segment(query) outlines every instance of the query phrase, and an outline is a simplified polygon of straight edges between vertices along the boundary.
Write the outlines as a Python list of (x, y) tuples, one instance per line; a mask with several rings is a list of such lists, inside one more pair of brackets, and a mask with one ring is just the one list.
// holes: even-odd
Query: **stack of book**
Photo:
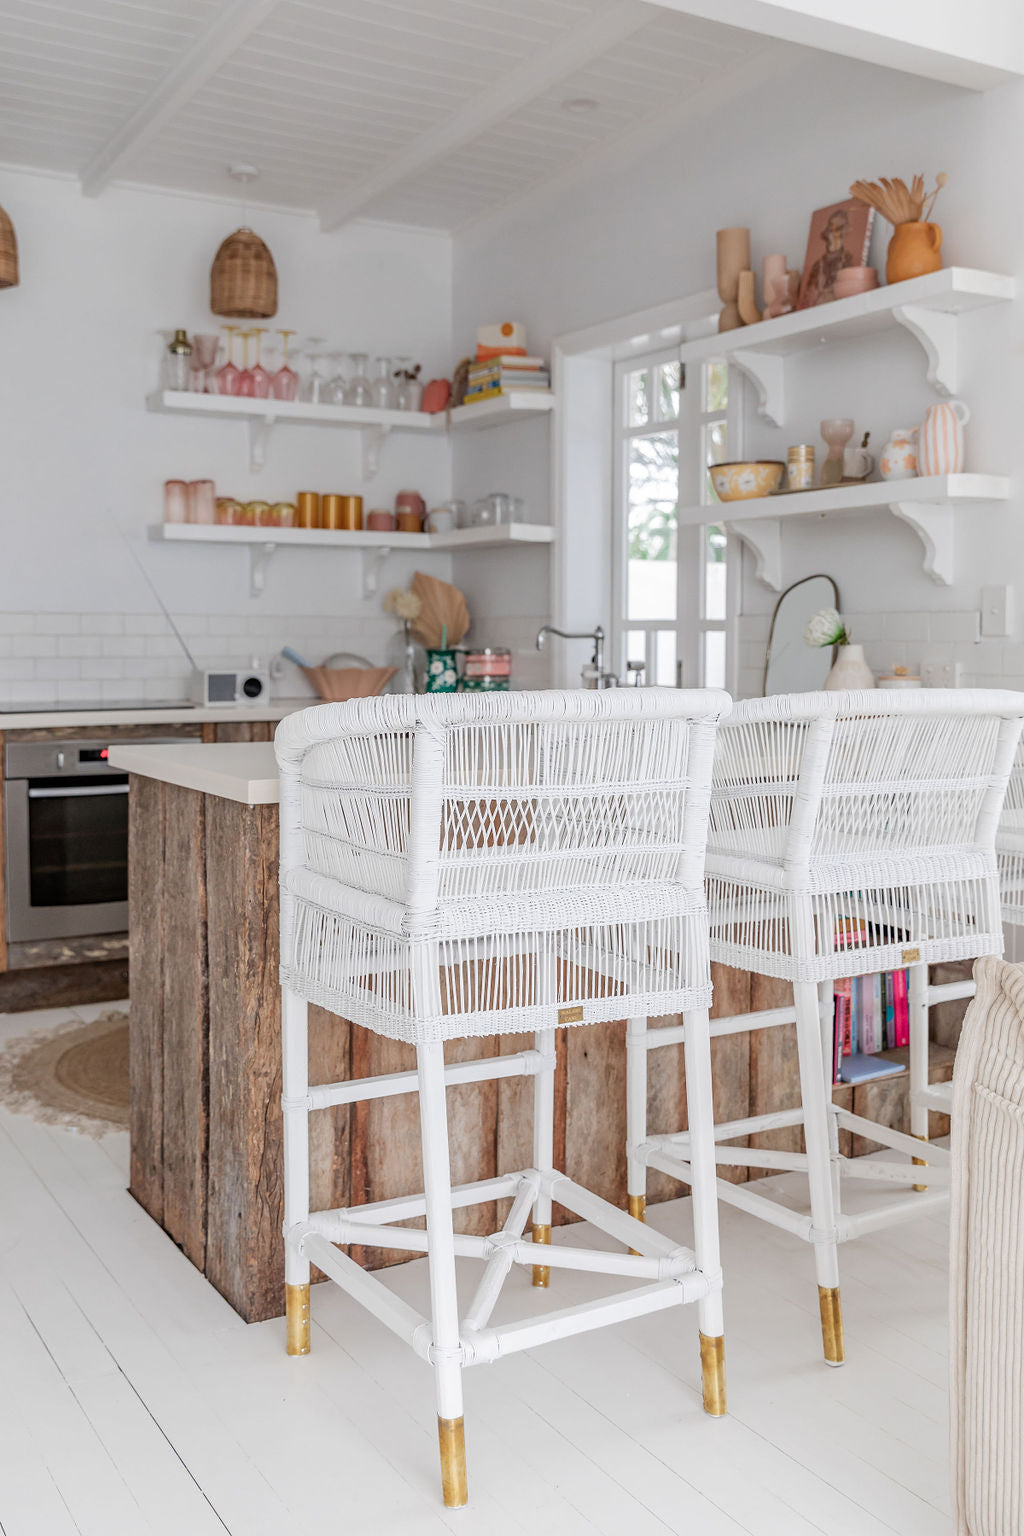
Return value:
[(543, 359), (515, 352), (501, 353), (481, 357), (480, 352), (490, 350), (478, 348), (477, 360), (470, 365), (468, 385), (465, 403), (495, 398), (512, 390), (527, 390), (546, 391), (550, 389), (550, 373)]
[(839, 980), (834, 985), (834, 1082), (858, 1082), (866, 1077), (904, 1070), (901, 1065), (889, 1062), (865, 1062), (877, 1052), (907, 1046), (909, 1041), (908, 976), (906, 969)]

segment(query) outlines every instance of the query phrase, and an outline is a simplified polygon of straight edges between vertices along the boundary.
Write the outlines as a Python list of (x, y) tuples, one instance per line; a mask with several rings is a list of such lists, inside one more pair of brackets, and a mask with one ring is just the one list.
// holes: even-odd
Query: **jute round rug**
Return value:
[(113, 1009), (90, 1023), (71, 1021), (48, 1031), (12, 1039), (0, 1051), (0, 1102), (16, 1112), (25, 1113), (40, 1122), (73, 1127), (93, 1136), (127, 1128), (129, 1121), (129, 1022), (127, 1013)]

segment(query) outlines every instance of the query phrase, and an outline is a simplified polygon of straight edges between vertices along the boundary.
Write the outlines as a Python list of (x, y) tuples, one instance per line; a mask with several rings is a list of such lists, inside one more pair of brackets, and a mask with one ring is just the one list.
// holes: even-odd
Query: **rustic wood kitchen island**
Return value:
[[(283, 1315), (284, 1297), (278, 890), (278, 783), (271, 743), (196, 744), (112, 747), (110, 761), (130, 772), (131, 1193), (247, 1322)], [(616, 1023), (558, 1031), (555, 1163), (606, 1199), (625, 1204), (625, 1025)], [(309, 1121), (313, 1209), (383, 1200), (421, 1189), (419, 1129), (415, 1101), (411, 1095), (322, 1110)], [(532, 1083), (523, 1077), (448, 1089), (453, 1181), (461, 1184), (530, 1165)], [(716, 1120), (735, 1120), (800, 1101), (792, 1025), (722, 1037), (712, 1043)], [(413, 1048), (376, 1036), (313, 1006), (310, 1010), (310, 1081), (330, 1081), (407, 1070), (415, 1065)], [(685, 1126), (682, 1046), (668, 1046), (651, 1058), (649, 1123), (652, 1133)], [(716, 966), (713, 1017), (781, 1006), (792, 1000), (788, 984)], [(856, 1088), (838, 1087), (835, 1098), (859, 1114), (905, 1126), (907, 1081), (906, 1074)], [(455, 1041), (445, 1051), (450, 1061), (519, 1050), (520, 1037)], [(458, 1230), (490, 1233), (499, 1222), (493, 1205), (455, 1211)], [(652, 1171), (648, 1191), (651, 1203), (681, 1194), (685, 1186)], [(797, 1148), (802, 1132), (789, 1129), (752, 1138), (759, 1146)], [(952, 1050), (933, 1047), (933, 1079), (950, 1076)], [(407, 1252), (374, 1249), (364, 1256), (377, 1265), (407, 1260)], [(932, 1116), (932, 1135), (944, 1134), (949, 1122)], [(867, 1151), (871, 1145), (858, 1138), (842, 1150)], [(746, 1177), (746, 1170), (726, 1169), (723, 1176)]]

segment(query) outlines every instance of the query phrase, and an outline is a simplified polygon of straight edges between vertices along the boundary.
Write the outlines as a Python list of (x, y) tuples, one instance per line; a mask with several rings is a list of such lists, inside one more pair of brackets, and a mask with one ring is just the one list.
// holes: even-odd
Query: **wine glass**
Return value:
[(324, 344), (324, 338), (310, 337), (308, 341), (308, 351), (310, 366), (310, 372), (303, 391), (304, 399), (311, 404), (326, 404), (326, 380), (324, 372), (324, 358), (318, 349)]
[(345, 390), (345, 404), (367, 408), (373, 404), (370, 380), (367, 374), (368, 354), (352, 353), (351, 358), (353, 371)]
[(270, 394), (278, 400), (293, 401), (297, 398), (299, 382), (298, 375), (295, 370), (289, 367), (288, 356), (288, 339), (295, 335), (294, 331), (279, 329), (277, 333), (281, 338), (282, 352), (282, 365), (272, 376), (270, 382)]
[(239, 375), (237, 392), (239, 396), (250, 398), (254, 397), (254, 385), (253, 372), (249, 365), (249, 340), (253, 333), (250, 329), (240, 330), (243, 347), (243, 368)]
[(347, 354), (340, 352), (329, 354), (329, 359), (334, 365), (332, 373), (327, 385), (327, 399), (330, 404), (339, 405), (345, 404), (347, 384), (344, 365)]
[(393, 409), (395, 402), (395, 393), (391, 378), (391, 361), (389, 357), (377, 356), (376, 361), (376, 372), (371, 387), (371, 401), (374, 407), (381, 409)]
[(226, 325), (221, 328), (227, 332), (228, 338), (226, 346), (226, 361), (215, 375), (216, 391), (219, 395), (237, 396), (241, 392), (239, 388), (240, 373), (233, 360), (234, 339), (239, 327)]
[(256, 346), (256, 362), (250, 374), (252, 385), (252, 395), (257, 398), (268, 398), (270, 393), (270, 383), (271, 375), (263, 366), (261, 361), (262, 337), (267, 331), (267, 327), (256, 327), (246, 334), (255, 336)]
[(190, 364), (193, 374), (193, 390), (200, 393), (212, 392), (210, 374), (215, 364), (219, 339), (218, 334), (193, 334)]

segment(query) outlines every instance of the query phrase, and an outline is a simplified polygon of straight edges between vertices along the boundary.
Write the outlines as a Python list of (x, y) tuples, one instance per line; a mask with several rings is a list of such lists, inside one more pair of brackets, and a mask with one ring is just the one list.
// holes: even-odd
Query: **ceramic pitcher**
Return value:
[(920, 475), (940, 475), (961, 473), (964, 465), (964, 439), (963, 428), (970, 416), (970, 410), (963, 401), (953, 400), (932, 406), (927, 411), (919, 435), (918, 457)]
[(888, 481), (912, 478), (918, 474), (916, 443), (918, 429), (894, 428), (883, 448), (879, 466), (882, 479)]

